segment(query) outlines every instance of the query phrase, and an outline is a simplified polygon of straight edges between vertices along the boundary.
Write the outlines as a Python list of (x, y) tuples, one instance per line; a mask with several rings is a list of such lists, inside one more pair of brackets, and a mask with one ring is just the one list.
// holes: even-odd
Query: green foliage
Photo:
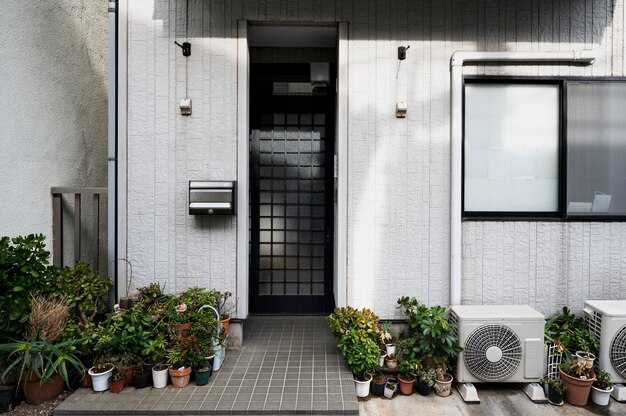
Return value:
[(582, 350), (590, 352), (597, 355), (599, 350), (599, 342), (593, 333), (589, 330), (587, 325), (583, 319), (578, 317), (571, 313), (567, 307), (563, 307), (562, 311), (553, 316), (546, 322), (545, 329), (545, 341), (547, 344), (556, 343), (560, 344), (565, 348), (571, 351)]
[(13, 371), (17, 371), (19, 379), (18, 384), (35, 376), (40, 380), (41, 386), (57, 372), (69, 387), (68, 365), (72, 366), (80, 372), (84, 374), (85, 369), (81, 362), (78, 358), (76, 349), (73, 341), (66, 341), (59, 343), (53, 344), (46, 339), (39, 338), (39, 330), (28, 340), (2, 344), (0, 346), (0, 352), (2, 352), (8, 365), (2, 375), (3, 380)]
[(338, 345), (339, 351), (345, 358), (348, 366), (354, 374), (357, 379), (363, 381), (367, 378), (366, 373), (372, 371), (378, 367), (378, 362), (380, 354), (380, 348), (376, 341), (370, 338), (360, 336), (359, 331), (351, 327), (340, 339)]
[(378, 316), (370, 310), (366, 308), (360, 310), (350, 307), (341, 307), (334, 310), (335, 311), (325, 318), (334, 337), (339, 340), (348, 330), (354, 330), (357, 334), (359, 338), (368, 338), (377, 343), (380, 341), (380, 328)]
[(112, 285), (110, 279), (101, 277), (86, 263), (79, 261), (72, 267), (64, 267), (58, 276), (53, 282), (54, 292), (59, 296), (66, 298), (69, 306), (74, 312), (80, 324), (85, 325), (92, 321), (96, 313), (106, 305), (109, 289)]
[(96, 330), (96, 342), (94, 346), (95, 353), (99, 356), (120, 355), (120, 354), (131, 353), (137, 355), (141, 354), (146, 345), (153, 335), (150, 329), (155, 325), (149, 312), (144, 308), (142, 304), (137, 304), (131, 309), (127, 310), (123, 310), (118, 313), (111, 313), (104, 322), (99, 325)]
[(149, 305), (162, 298), (163, 294), (160, 284), (156, 282), (152, 282), (148, 286), (140, 288), (138, 290), (139, 295), (142, 302)]
[[(427, 365), (431, 368), (440, 367), (445, 371), (447, 371), (451, 363), (463, 349), (458, 346), (457, 329), (457, 324), (448, 321), (448, 313), (446, 309), (440, 306), (427, 307), (419, 302), (414, 298), (403, 297), (398, 300), (398, 303), (408, 318), (409, 327), (415, 332), (414, 336), (416, 340), (413, 346), (412, 354), (421, 355), (427, 361)], [(415, 351), (415, 348), (420, 351)]]
[(557, 378), (553, 378), (545, 376), (541, 378), (540, 383), (543, 385), (548, 385), (550, 390), (556, 393), (557, 394), (563, 394), (564, 390), (563, 385), (561, 380)]
[(214, 311), (209, 308), (207, 308), (197, 312), (196, 317), (190, 329), (190, 333), (195, 339), (196, 347), (201, 355), (205, 357), (208, 357), (214, 354), (213, 341), (217, 339), (219, 334), (218, 329), (218, 323)]
[(14, 238), (4, 237), (0, 238), (0, 285), (1, 289), (0, 298), (0, 342), (7, 342), (11, 339), (18, 339), (22, 337), (27, 323), (30, 306), (29, 297), (33, 295), (50, 293), (51, 283), (58, 273), (58, 269), (53, 266), (48, 265), (50, 254), (45, 248), (45, 238), (42, 234), (32, 235), (20, 236)]
[(609, 390), (613, 385), (612, 377), (611, 374), (605, 371), (599, 371), (599, 372), (596, 377), (598, 379), (594, 382), (594, 386), (599, 389), (604, 390)]
[(428, 387), (433, 387), (435, 383), (436, 374), (434, 369), (430, 368), (432, 369), (425, 370), (425, 369), (418, 370), (417, 375), (418, 378), (420, 383), (428, 385)]
[(594, 377), (592, 365), (592, 362), (586, 358), (579, 360), (576, 356), (566, 353), (562, 362), (560, 368), (563, 372), (573, 377), (590, 379)]
[(201, 306), (208, 305), (218, 308), (218, 300), (221, 292), (199, 287), (191, 287), (181, 294), (179, 298), (179, 303), (185, 303), (192, 314), (195, 313)]
[(166, 346), (166, 340), (163, 335), (159, 335), (154, 339), (150, 339), (144, 342), (143, 347), (141, 354), (146, 357), (154, 364), (161, 362), (165, 358), (167, 353)]

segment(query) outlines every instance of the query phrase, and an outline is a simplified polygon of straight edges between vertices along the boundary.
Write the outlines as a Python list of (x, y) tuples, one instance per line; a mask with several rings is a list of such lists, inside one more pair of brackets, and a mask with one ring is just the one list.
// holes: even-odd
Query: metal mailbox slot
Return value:
[(189, 215), (232, 215), (235, 211), (235, 181), (192, 181), (189, 181)]

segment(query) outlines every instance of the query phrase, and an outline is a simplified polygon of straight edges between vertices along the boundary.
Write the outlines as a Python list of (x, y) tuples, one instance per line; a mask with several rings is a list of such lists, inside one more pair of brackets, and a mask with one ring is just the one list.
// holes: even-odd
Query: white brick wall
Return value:
[[(447, 304), (449, 287), (449, 58), (454, 50), (555, 50), (595, 48), (600, 58), (592, 68), (559, 66), (479, 67), (466, 69), (475, 74), (623, 76), (623, 1), (584, 1), (556, 2), (488, 0), (474, 1), (440, 1), (238, 0), (190, 0), (190, 35), (193, 55), (186, 61), (171, 41), (185, 37), (185, 0), (160, 1), (134, 0), (130, 2), (129, 77), (128, 255), (134, 266), (134, 287), (156, 280), (167, 283), (167, 290), (180, 290), (193, 284), (235, 291), (236, 220), (232, 218), (203, 218), (187, 216), (187, 180), (236, 178), (236, 32), (238, 19), (279, 22), (349, 22), (349, 127), (348, 298), (352, 305), (373, 307), (381, 317), (396, 317), (395, 300), (402, 295), (414, 295), (428, 304)], [(620, 223), (611, 224), (518, 222), (466, 222), (463, 227), (463, 301), (469, 303), (528, 303), (549, 314), (565, 303), (579, 310), (585, 297), (626, 297), (626, 262), (621, 256), (626, 227)], [(402, 63), (409, 107), (407, 119), (394, 118), (397, 95), (397, 46), (411, 44), (407, 60)], [(189, 72), (188, 93), (193, 100), (193, 116), (180, 117), (176, 102), (185, 95), (185, 66)]]

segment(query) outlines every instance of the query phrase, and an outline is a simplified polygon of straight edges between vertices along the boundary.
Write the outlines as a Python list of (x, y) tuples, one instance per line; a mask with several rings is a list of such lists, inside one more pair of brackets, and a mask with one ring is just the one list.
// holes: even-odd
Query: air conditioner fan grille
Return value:
[[(473, 375), (482, 380), (491, 382), (507, 380), (516, 371), (519, 366), (522, 355), (522, 345), (520, 339), (511, 329), (503, 325), (489, 324), (480, 326), (471, 333), (467, 339), (464, 346), (464, 358), (466, 366)], [(496, 351), (495, 358), (493, 352)]]
[(610, 357), (611, 363), (616, 371), (626, 378), (626, 324), (616, 333), (611, 343), (610, 352)]

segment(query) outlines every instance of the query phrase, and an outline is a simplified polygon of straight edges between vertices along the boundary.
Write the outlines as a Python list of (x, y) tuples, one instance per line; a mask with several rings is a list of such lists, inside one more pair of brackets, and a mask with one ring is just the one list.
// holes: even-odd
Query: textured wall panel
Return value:
[[(134, 286), (154, 280), (166, 282), (171, 291), (197, 284), (235, 291), (236, 218), (190, 218), (186, 211), (186, 189), (189, 178), (234, 179), (236, 174), (236, 31), (238, 19), (278, 22), (349, 22), (348, 298), (351, 305), (372, 307), (381, 317), (399, 317), (395, 302), (400, 295), (412, 295), (429, 304), (447, 304), (449, 297), (449, 59), (454, 50), (541, 51), (594, 48), (600, 57), (594, 67), (481, 65), (465, 68), (468, 74), (507, 75), (566, 75), (623, 76), (623, 2), (600, 1), (472, 0), (425, 1), (341, 0), (190, 1), (192, 56), (186, 61), (172, 42), (185, 37), (185, 1), (136, 0), (130, 3), (129, 77), (129, 257), (135, 266)], [(619, 223), (608, 224), (520, 222), (466, 222), (463, 226), (463, 301), (467, 303), (527, 303), (548, 314), (567, 304), (578, 310), (588, 296), (626, 297), (626, 260), (622, 260), (626, 239), (626, 227)], [(181, 118), (176, 105), (187, 91), (193, 101), (194, 115)], [(395, 118), (395, 105), (400, 92), (409, 99), (406, 119)], [(398, 67), (397, 46), (411, 45), (406, 60)]]

